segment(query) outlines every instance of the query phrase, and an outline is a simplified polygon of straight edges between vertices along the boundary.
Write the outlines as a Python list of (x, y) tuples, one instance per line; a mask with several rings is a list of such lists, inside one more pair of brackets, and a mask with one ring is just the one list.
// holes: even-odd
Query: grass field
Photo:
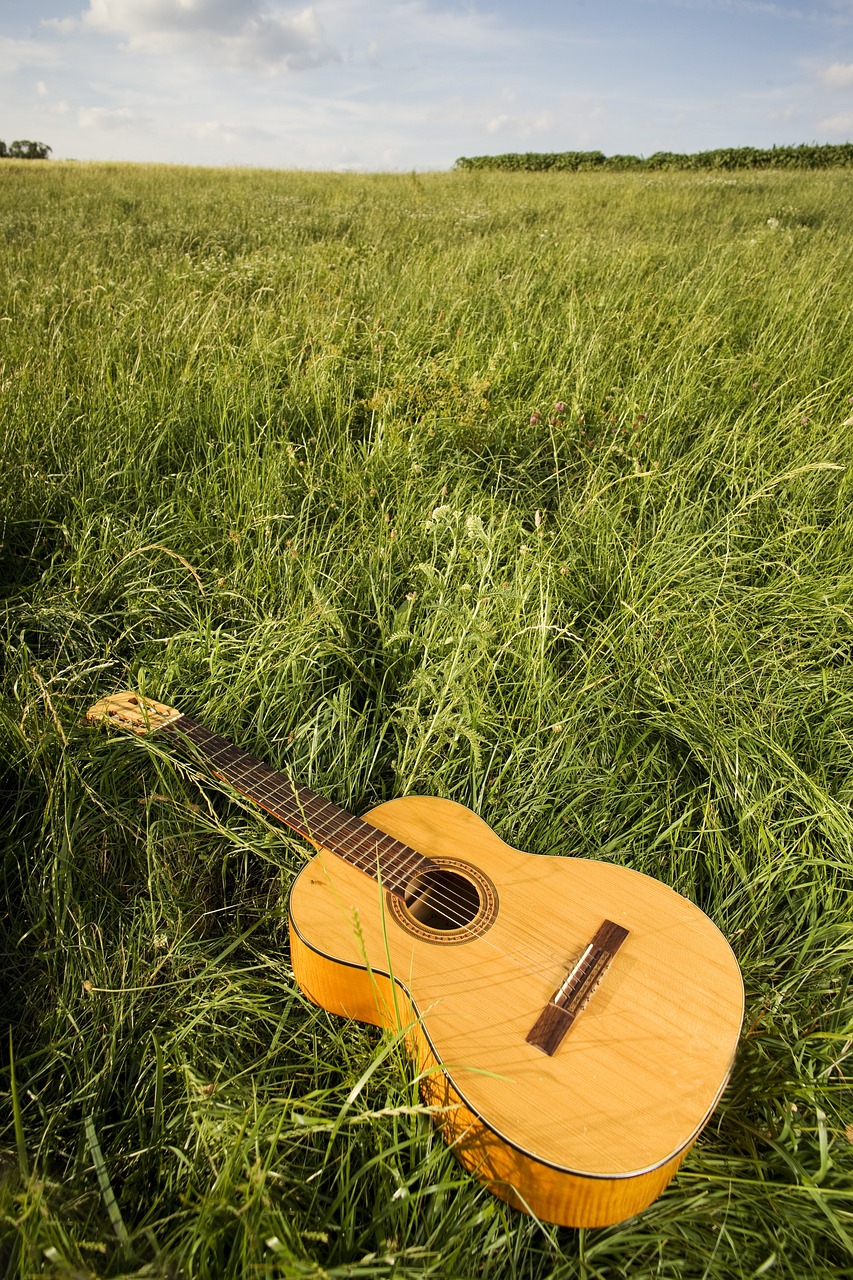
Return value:
[[(0, 374), (3, 520), (2, 865), (3, 1058), (0, 1079), (0, 1264), (9, 1276), (581, 1278), (585, 1280), (853, 1277), (852, 900), (853, 816), (853, 179), (850, 174), (318, 175), (5, 162), (0, 175)], [(516, 847), (608, 859), (655, 875), (698, 903), (729, 937), (744, 970), (748, 1017), (731, 1085), (671, 1189), (641, 1217), (607, 1230), (568, 1231), (510, 1211), (463, 1173), (432, 1128), (398, 1043), (317, 1010), (296, 989), (287, 960), (286, 891), (308, 851), (300, 841), (176, 763), (161, 744), (86, 729), (80, 717), (98, 696), (130, 684), (175, 705), (350, 809), (418, 791), (469, 804)]]

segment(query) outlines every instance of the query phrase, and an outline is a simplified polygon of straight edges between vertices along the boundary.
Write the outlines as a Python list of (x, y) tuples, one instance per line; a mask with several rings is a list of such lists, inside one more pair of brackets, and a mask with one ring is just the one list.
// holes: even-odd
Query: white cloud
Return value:
[(212, 119), (187, 122), (183, 130), (184, 135), (191, 139), (198, 139), (203, 145), (209, 143), (216, 147), (226, 146), (239, 148), (239, 154), (260, 154), (260, 148), (269, 147), (277, 143), (277, 134), (260, 125), (249, 123), (238, 123), (233, 120), (224, 121)]
[(91, 107), (89, 108), (80, 108), (77, 115), (78, 125), (82, 128), (104, 130), (136, 130), (149, 127), (152, 123), (150, 119), (128, 108), (111, 109), (102, 107)]
[(853, 133), (853, 111), (838, 114), (819, 121), (819, 127), (826, 130), (830, 133), (847, 136)]
[(198, 138), (221, 137), (228, 132), (218, 121), (203, 121), (194, 126), (194, 132)]
[(490, 119), (487, 124), (487, 132), (492, 135), (505, 133), (515, 138), (523, 140), (546, 133), (555, 126), (555, 117), (550, 111), (546, 110), (538, 113), (529, 113), (518, 115), (513, 115), (502, 113)]
[[(213, 120), (205, 120), (188, 125), (185, 131), (189, 136), (194, 137), (203, 142), (211, 142), (222, 145), (230, 146), (241, 140), (245, 140), (246, 131), (233, 126), (226, 125), (219, 121)], [(255, 134), (260, 131), (250, 131)]]
[(7, 74), (26, 68), (41, 66), (55, 66), (59, 60), (57, 51), (36, 41), (12, 39), (0, 36), (0, 72)]
[(845, 88), (853, 86), (853, 63), (847, 64), (836, 62), (821, 71), (820, 76), (821, 80), (828, 88)]
[(489, 49), (497, 47), (511, 48), (516, 37), (512, 27), (500, 23), (494, 16), (476, 11), (474, 7), (440, 9), (425, 0), (407, 0), (392, 4), (388, 15), (388, 6), (380, 2), (352, 7), (362, 7), (374, 23), (392, 24), (398, 41), (408, 40), (420, 47), (437, 46), (480, 55)]
[(265, 0), (245, 0), (238, 4), (230, 0), (91, 0), (79, 20), (65, 19), (48, 23), (65, 32), (85, 28), (123, 37), (126, 50), (157, 55), (192, 52), (225, 69), (271, 72), (305, 69), (335, 60), (339, 56), (326, 38), (313, 7), (287, 12), (272, 8)]
[(43, 80), (38, 80), (36, 83), (36, 90), (39, 97), (47, 97), (49, 92), (47, 86)]
[(808, 12), (799, 6), (775, 3), (770, 0), (667, 0), (672, 7), (689, 10), (718, 12), (725, 15), (729, 14), (750, 16), (755, 15), (763, 17), (791, 20), (803, 20), (809, 16)]
[(789, 104), (786, 106), (767, 109), (764, 114), (764, 118), (770, 122), (786, 122), (791, 120), (801, 113), (801, 108), (793, 104)]

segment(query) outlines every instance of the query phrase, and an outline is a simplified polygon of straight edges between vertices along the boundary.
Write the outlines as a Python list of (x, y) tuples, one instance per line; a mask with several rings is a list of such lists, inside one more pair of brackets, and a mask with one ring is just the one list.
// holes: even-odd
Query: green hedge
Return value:
[(809, 169), (853, 167), (853, 142), (824, 145), (812, 144), (764, 149), (747, 147), (720, 149), (690, 154), (657, 152), (646, 158), (629, 155), (606, 156), (600, 151), (574, 151), (554, 153), (510, 153), (494, 156), (460, 157), (454, 167), (461, 169), (502, 169), (520, 171), (657, 170), (683, 169), (692, 170), (780, 168), (793, 169)]

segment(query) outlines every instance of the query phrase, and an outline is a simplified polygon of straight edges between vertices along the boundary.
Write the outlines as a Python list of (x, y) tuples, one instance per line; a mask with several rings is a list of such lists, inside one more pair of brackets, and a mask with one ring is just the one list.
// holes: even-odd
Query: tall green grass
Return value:
[[(0, 723), (7, 781), (0, 834), (4, 1032), (0, 1084), (0, 1258), (8, 1276), (641, 1278), (853, 1277), (851, 802), (853, 798), (853, 188), (848, 174), (312, 175), (6, 162), (1, 190), (0, 395), (3, 427), (3, 686)], [(128, 684), (173, 704), (353, 810), (410, 791), (446, 795), (473, 807), (507, 840), (530, 851), (607, 858), (657, 876), (697, 902), (729, 936), (743, 966), (749, 1011), (732, 1083), (671, 1189), (642, 1216), (606, 1231), (564, 1231), (515, 1214), (464, 1174), (434, 1132), (398, 1043), (314, 1009), (296, 988), (287, 962), (286, 889), (307, 854), (301, 843), (174, 761), (160, 742), (99, 735), (80, 723), (94, 698)]]

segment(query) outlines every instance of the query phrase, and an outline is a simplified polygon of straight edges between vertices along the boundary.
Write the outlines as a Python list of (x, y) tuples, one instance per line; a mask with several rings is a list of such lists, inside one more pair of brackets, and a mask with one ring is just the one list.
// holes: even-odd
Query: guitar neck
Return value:
[(216, 776), (230, 784), (236, 791), (298, 833), (319, 849), (331, 851), (378, 881), (391, 892), (402, 897), (413, 877), (433, 866), (429, 859), (310, 790), (293, 783), (287, 775), (271, 768), (256, 757), (244, 752), (182, 713), (158, 730), (179, 742), (191, 744)]

